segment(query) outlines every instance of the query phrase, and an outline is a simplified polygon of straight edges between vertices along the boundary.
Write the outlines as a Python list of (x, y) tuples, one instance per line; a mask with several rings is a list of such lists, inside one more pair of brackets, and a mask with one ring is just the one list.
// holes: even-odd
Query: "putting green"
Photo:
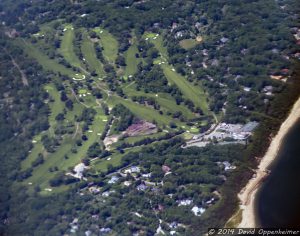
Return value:
[(77, 92), (79, 92), (79, 94), (86, 94), (87, 92), (87, 90), (85, 89), (81, 89)]

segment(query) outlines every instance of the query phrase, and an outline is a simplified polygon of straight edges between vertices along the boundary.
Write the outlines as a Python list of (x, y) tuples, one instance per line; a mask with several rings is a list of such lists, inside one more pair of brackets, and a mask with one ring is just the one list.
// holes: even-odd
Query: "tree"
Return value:
[(65, 119), (64, 114), (63, 113), (59, 113), (55, 118), (57, 121), (61, 121)]
[(73, 101), (69, 99), (68, 99), (65, 104), (66, 104), (67, 109), (72, 110), (73, 110)]
[(93, 144), (89, 147), (87, 154), (89, 157), (93, 158), (101, 155), (102, 151), (100, 144), (97, 142)]

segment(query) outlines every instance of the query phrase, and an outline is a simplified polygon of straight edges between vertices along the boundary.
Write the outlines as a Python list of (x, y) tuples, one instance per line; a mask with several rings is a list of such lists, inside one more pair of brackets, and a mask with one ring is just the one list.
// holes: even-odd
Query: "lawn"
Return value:
[(102, 63), (97, 58), (94, 46), (94, 43), (88, 38), (88, 34), (85, 32), (83, 36), (83, 38), (81, 48), (83, 55), (88, 65), (91, 70), (95, 70), (98, 75), (98, 76), (103, 77), (105, 74)]
[(98, 34), (99, 38), (100, 36), (100, 41), (101, 45), (103, 48), (103, 52), (102, 52), (105, 59), (111, 63), (115, 63), (115, 61), (117, 57), (118, 49), (119, 45), (117, 40), (115, 39), (113, 35), (108, 32), (108, 31), (98, 27), (93, 30)]
[(85, 69), (83, 67), (81, 62), (74, 52), (74, 48), (73, 41), (75, 36), (74, 33), (74, 29), (70, 26), (66, 26), (64, 32), (64, 34), (62, 38), (61, 45), (59, 49), (59, 51), (64, 57), (71, 65), (80, 69), (83, 73), (87, 73)]

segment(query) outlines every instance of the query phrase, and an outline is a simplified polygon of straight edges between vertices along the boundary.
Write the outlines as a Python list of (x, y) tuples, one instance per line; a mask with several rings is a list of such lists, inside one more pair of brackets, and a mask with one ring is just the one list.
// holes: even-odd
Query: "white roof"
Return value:
[(191, 210), (194, 214), (196, 216), (200, 216), (207, 210), (204, 208), (200, 207), (200, 208), (196, 206), (194, 206)]

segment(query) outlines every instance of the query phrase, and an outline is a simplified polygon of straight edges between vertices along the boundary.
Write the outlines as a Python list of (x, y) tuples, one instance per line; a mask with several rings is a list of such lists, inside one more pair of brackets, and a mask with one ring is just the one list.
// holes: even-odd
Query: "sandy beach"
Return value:
[(255, 198), (257, 191), (261, 185), (261, 184), (268, 174), (268, 169), (269, 165), (273, 162), (276, 157), (282, 142), (285, 136), (288, 132), (291, 127), (295, 124), (300, 117), (300, 98), (298, 98), (286, 120), (283, 122), (277, 134), (272, 140), (270, 145), (266, 153), (262, 159), (255, 174), (253, 178), (249, 180), (248, 184), (242, 189), (238, 196), (241, 202), (240, 209), (242, 209), (242, 220), (238, 226), (242, 228), (250, 228), (256, 226), (254, 208), (255, 204)]

